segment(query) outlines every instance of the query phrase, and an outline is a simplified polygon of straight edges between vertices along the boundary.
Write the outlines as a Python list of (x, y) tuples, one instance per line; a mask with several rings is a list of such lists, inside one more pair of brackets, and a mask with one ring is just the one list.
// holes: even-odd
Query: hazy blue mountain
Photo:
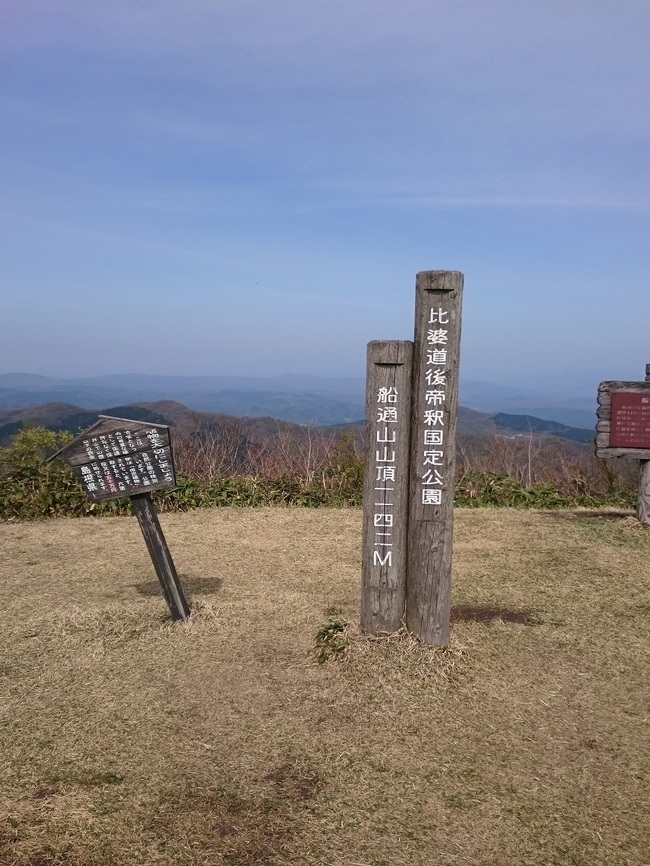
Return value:
[[(254, 414), (247, 416), (196, 411), (174, 401), (160, 401), (143, 404), (114, 406), (92, 411), (65, 403), (48, 403), (37, 406), (10, 410), (0, 410), (0, 445), (7, 443), (22, 427), (34, 424), (56, 430), (65, 430), (76, 433), (91, 426), (100, 414), (166, 424), (190, 434), (207, 425), (218, 428), (243, 418), (247, 435), (258, 440), (277, 433), (278, 429), (295, 428), (299, 436), (306, 425), (254, 413), (255, 408), (262, 405), (258, 396), (254, 396), (249, 408)], [(458, 430), (461, 436), (478, 437), (497, 435), (513, 438), (521, 436), (557, 437), (579, 443), (593, 442), (594, 431), (574, 428), (555, 422), (528, 416), (483, 413), (460, 406), (458, 416)], [(315, 425), (334, 430), (346, 430), (361, 437), (364, 427), (364, 421), (357, 419), (349, 422)], [(285, 407), (285, 411), (290, 412), (292, 407)]]
[[(269, 416), (298, 423), (322, 425), (339, 424), (358, 420), (364, 416), (364, 380), (359, 377), (332, 378), (293, 374), (271, 377), (195, 376), (165, 376), (138, 374), (120, 374), (86, 378), (64, 379), (22, 373), (0, 374), (0, 409), (16, 409), (53, 402), (69, 403), (84, 409), (95, 409), (100, 406), (174, 400), (195, 410), (245, 416)], [(460, 380), (460, 402), (464, 407), (488, 414), (524, 415), (592, 431), (595, 424), (596, 395), (556, 398), (553, 393), (470, 380)]]
[(591, 430), (595, 428), (597, 403), (595, 389), (593, 396), (587, 397), (582, 396), (557, 398), (555, 394), (535, 390), (470, 380), (460, 380), (459, 399), (462, 405), (479, 411), (517, 415), (527, 415), (550, 421), (555, 421), (568, 426)]
[(522, 435), (533, 434), (548, 434), (578, 442), (588, 443), (594, 441), (595, 431), (581, 428), (577, 428), (556, 422), (542, 419), (528, 415), (515, 415), (503, 413), (497, 413), (491, 417), (499, 431), (515, 432)]
[(0, 409), (17, 409), (49, 403), (69, 403), (84, 409), (95, 409), (100, 406), (174, 400), (195, 410), (245, 416), (270, 416), (303, 424), (325, 425), (357, 420), (364, 415), (363, 381), (351, 379), (330, 379), (307, 376), (288, 376), (269, 379), (232, 377), (178, 377), (134, 375), (96, 377), (87, 379), (63, 380), (23, 374), (0, 374)]
[(66, 381), (52, 378), (43, 375), (20, 373), (8, 373), (4, 374), (0, 374), (0, 389), (6, 389), (20, 391), (46, 390)]

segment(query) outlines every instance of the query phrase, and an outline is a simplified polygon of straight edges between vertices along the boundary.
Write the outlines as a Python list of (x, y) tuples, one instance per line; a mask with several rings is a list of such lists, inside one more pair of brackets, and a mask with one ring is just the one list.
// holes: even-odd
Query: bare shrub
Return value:
[(308, 426), (300, 427), (276, 422), (275, 430), (258, 432), (247, 428), (244, 419), (225, 418), (217, 423), (200, 423), (196, 431), (178, 431), (174, 439), (175, 460), (179, 473), (195, 480), (207, 482), (235, 475), (276, 480), (291, 475), (303, 488), (318, 481), (324, 485), (331, 484), (341, 442), (340, 434)]
[(610, 496), (623, 489), (634, 488), (637, 482), (638, 469), (637, 460), (606, 460), (596, 457), (591, 446), (566, 440), (531, 435), (511, 437), (496, 435), (488, 437), (459, 437), (457, 473), (460, 480), (468, 473), (506, 475), (528, 489), (536, 485), (551, 485), (560, 493), (566, 496), (599, 499)]
[(299, 477), (303, 483), (310, 484), (331, 458), (337, 447), (337, 437), (331, 433), (311, 427), (302, 427), (299, 431), (279, 425), (275, 434), (259, 442), (250, 444), (248, 449), (246, 470), (249, 475), (259, 475), (275, 479), (287, 475), (294, 475)]
[(196, 431), (177, 433), (174, 438), (174, 447), (175, 463), (179, 472), (187, 477), (208, 482), (222, 477), (241, 473), (244, 469), (247, 440), (243, 430), (243, 420), (236, 418), (225, 418), (217, 422), (199, 421)]

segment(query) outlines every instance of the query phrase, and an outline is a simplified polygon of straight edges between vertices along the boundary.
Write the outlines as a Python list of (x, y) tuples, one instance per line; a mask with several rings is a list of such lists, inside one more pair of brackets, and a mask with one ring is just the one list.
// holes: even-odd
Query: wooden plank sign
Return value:
[(410, 414), (413, 344), (409, 341), (371, 341), (367, 349), (366, 424), (368, 439), (364, 473), (361, 626), (370, 633), (393, 632), (400, 628), (404, 614), (406, 588)]
[(57, 452), (53, 457), (62, 457), (72, 466), (90, 499), (94, 501), (101, 501), (169, 488), (176, 484), (169, 428), (163, 425), (105, 416), (100, 416), (96, 423)]
[(643, 525), (650, 526), (650, 363), (646, 368), (646, 381), (606, 381), (601, 383), (598, 390), (598, 417), (596, 441), (596, 455), (601, 458), (624, 457), (640, 460), (640, 469), (637, 502), (637, 518)]
[(369, 440), (364, 472), (364, 495), (361, 626), (369, 632), (394, 631), (405, 621), (407, 628), (426, 644), (442, 647), (449, 642), (455, 451), (463, 274), (456, 271), (427, 271), (416, 274), (415, 341), (374, 341), (368, 344), (366, 411)]
[(456, 433), (463, 274), (456, 271), (429, 271), (416, 274), (416, 293), (411, 436), (406, 622), (409, 629), (426, 644), (443, 646), (449, 643), (454, 488), (455, 484), (455, 439)]
[(162, 425), (100, 415), (97, 422), (53, 455), (50, 460), (61, 457), (71, 465), (90, 499), (94, 501), (102, 501), (129, 496), (173, 620), (181, 620), (189, 617), (190, 611), (150, 495), (152, 491), (169, 488), (176, 484), (169, 427)]
[(618, 457), (626, 457), (644, 460), (650, 460), (650, 382), (606, 381), (600, 384), (598, 391), (598, 419), (596, 441), (596, 455), (603, 458)]

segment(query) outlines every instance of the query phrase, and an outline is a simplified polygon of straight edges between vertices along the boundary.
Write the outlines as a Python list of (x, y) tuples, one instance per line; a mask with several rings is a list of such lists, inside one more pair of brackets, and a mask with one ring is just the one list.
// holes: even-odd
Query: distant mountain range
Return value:
[[(66, 403), (82, 409), (95, 410), (100, 407), (174, 401), (196, 411), (227, 414), (240, 417), (272, 417), (296, 423), (323, 426), (349, 423), (363, 419), (365, 382), (361, 377), (331, 378), (291, 374), (267, 378), (220, 376), (166, 376), (135, 374), (111, 375), (89, 378), (59, 379), (34, 374), (0, 374), (0, 411), (15, 410), (50, 403)], [(596, 399), (590, 398), (555, 399), (554, 395), (482, 382), (460, 380), (460, 401), (462, 406), (489, 415), (524, 416), (592, 432), (595, 425)]]
[(134, 404), (164, 400), (172, 400), (198, 411), (253, 417), (269, 416), (301, 424), (327, 425), (358, 420), (364, 416), (364, 382), (360, 379), (331, 379), (293, 375), (271, 378), (217, 377), (180, 377), (137, 375), (107, 376), (83, 379), (56, 379), (30, 374), (0, 374), (0, 410), (17, 409), (53, 402), (70, 404), (88, 409), (104, 406)]
[[(279, 429), (293, 430), (298, 435), (303, 435), (307, 426), (269, 417), (246, 417), (193, 410), (175, 401), (157, 401), (136, 404), (112, 406), (97, 410), (90, 410), (67, 403), (53, 402), (9, 410), (0, 410), (0, 445), (7, 443), (21, 429), (32, 424), (55, 430), (64, 430), (76, 434), (94, 424), (99, 414), (169, 425), (180, 432), (191, 434), (200, 429), (224, 427), (241, 418), (241, 428), (249, 440), (254, 441), (277, 434)], [(595, 432), (533, 417), (498, 413), (490, 414), (460, 407), (458, 417), (458, 429), (461, 436), (482, 436), (496, 434), (512, 438), (520, 436), (557, 437), (580, 443), (592, 442)], [(319, 426), (331, 430), (348, 430), (356, 436), (361, 434), (365, 422), (359, 419), (355, 421)]]
[(459, 399), (462, 405), (484, 412), (495, 412), (516, 415), (532, 416), (545, 420), (554, 421), (573, 427), (591, 429), (595, 429), (597, 404), (595, 388), (593, 395), (589, 397), (562, 398), (553, 394), (477, 381), (465, 381), (461, 379), (459, 393)]

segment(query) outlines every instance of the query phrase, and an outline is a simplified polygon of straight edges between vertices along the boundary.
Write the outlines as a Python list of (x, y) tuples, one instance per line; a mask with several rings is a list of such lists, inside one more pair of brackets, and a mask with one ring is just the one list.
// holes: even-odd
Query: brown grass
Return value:
[[(165, 533), (194, 610), (190, 622), (171, 625), (134, 518), (111, 518), (0, 525), (4, 619), (0, 636), (0, 865), (5, 866), (63, 866), (305, 864), (312, 866), (449, 866), (491, 864), (639, 866), (650, 863), (649, 654), (650, 650), (649, 534), (623, 514), (460, 510), (456, 517), (453, 638), (447, 650), (428, 650), (405, 633), (370, 639), (358, 629), (360, 513), (352, 510), (218, 509), (161, 517)], [(321, 666), (314, 661), (314, 634), (330, 617), (347, 620), (345, 653)], [(508, 612), (524, 614), (523, 620), (508, 623)]]

